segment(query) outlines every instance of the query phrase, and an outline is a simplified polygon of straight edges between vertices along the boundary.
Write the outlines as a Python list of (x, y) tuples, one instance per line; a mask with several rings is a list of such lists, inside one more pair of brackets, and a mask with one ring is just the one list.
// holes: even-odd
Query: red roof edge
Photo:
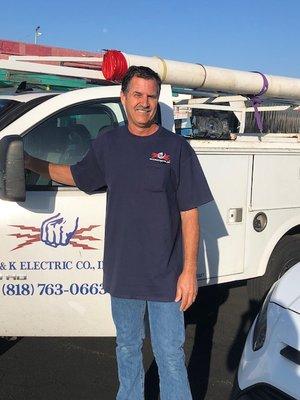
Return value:
[(7, 58), (11, 55), (30, 56), (71, 56), (87, 56), (91, 57), (95, 56), (97, 57), (102, 56), (102, 52), (94, 52), (82, 50), (78, 50), (59, 47), (41, 45), (39, 44), (34, 44), (17, 41), (5, 40), (0, 39), (0, 58)]

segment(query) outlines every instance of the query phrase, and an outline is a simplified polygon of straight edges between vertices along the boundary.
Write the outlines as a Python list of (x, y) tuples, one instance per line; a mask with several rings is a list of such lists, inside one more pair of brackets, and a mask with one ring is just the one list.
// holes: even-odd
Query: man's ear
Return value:
[(120, 93), (120, 98), (123, 105), (125, 107), (126, 94), (122, 91)]

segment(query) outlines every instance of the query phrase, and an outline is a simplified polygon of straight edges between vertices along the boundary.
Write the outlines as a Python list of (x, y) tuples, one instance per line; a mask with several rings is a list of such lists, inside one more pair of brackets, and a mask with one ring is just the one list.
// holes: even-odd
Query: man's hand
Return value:
[(24, 159), (25, 169), (28, 169), (50, 180), (71, 186), (76, 186), (70, 169), (70, 165), (56, 164), (50, 163), (47, 161), (35, 158), (29, 155), (28, 153), (24, 152)]
[(195, 272), (183, 271), (180, 275), (177, 282), (177, 288), (175, 301), (177, 302), (181, 300), (181, 304), (180, 311), (186, 311), (191, 305), (195, 300), (197, 295), (198, 287), (196, 276)]

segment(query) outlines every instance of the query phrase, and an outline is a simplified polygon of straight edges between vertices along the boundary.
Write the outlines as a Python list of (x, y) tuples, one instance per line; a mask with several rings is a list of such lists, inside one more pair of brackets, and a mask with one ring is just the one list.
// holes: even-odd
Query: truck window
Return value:
[[(77, 104), (60, 111), (29, 131), (24, 137), (24, 150), (32, 156), (58, 164), (74, 164), (83, 158), (90, 146), (91, 140), (96, 138), (103, 131), (116, 126), (124, 124), (124, 116), (119, 101), (96, 101)], [(56, 182), (48, 180), (29, 170), (26, 174), (26, 181), (27, 189), (47, 189), (63, 185)]]

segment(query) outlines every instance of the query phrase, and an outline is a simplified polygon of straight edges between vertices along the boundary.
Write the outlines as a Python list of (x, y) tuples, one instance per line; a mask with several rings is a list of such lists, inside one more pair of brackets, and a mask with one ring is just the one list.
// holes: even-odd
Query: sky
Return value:
[(26, 0), (15, 0), (11, 2), (2, 0), (0, 19), (0, 39), (14, 40), (33, 43), (35, 29), (38, 25), (42, 34), (38, 39), (40, 44), (94, 51), (113, 48), (132, 54), (152, 56), (154, 55), (169, 59), (200, 63), (207, 65), (251, 71), (260, 71), (267, 74), (291, 76), (300, 78), (300, 37), (299, 33), (300, 17), (300, 0), (155, 0), (150, 1), (142, 0), (54, 0), (48, 1)]

